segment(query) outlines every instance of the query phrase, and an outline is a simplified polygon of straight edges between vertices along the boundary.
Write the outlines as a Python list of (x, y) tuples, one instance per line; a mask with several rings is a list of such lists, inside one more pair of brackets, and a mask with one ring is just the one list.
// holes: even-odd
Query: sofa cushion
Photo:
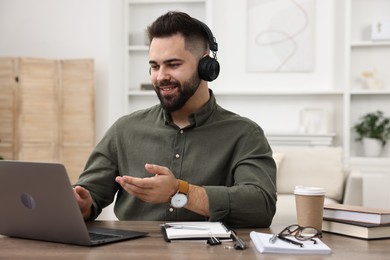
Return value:
[(279, 169), (280, 165), (282, 162), (284, 156), (283, 153), (276, 153), (274, 151), (272, 156), (275, 162), (277, 170)]
[(317, 146), (313, 147), (307, 146), (276, 146), (272, 148), (274, 152), (283, 154), (283, 162), (278, 166), (277, 183), (278, 194), (292, 194), (296, 185), (323, 187), (326, 191), (326, 197), (331, 198), (339, 202), (342, 200), (345, 176), (344, 175), (342, 159), (342, 149), (339, 147), (327, 147)]

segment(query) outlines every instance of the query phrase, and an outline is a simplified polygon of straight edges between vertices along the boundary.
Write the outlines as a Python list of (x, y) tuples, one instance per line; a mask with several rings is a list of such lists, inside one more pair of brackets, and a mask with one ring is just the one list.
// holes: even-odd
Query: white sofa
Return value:
[(353, 205), (362, 205), (362, 178), (360, 173), (356, 171), (351, 172), (344, 168), (342, 148), (338, 147), (318, 146), (273, 146), (274, 158), (277, 165), (277, 184), (278, 196), (277, 207), (274, 221), (291, 221), (291, 219), (296, 219), (295, 198), (293, 193), (295, 186), (299, 185), (308, 186), (322, 187), (326, 189), (325, 203), (341, 203)]

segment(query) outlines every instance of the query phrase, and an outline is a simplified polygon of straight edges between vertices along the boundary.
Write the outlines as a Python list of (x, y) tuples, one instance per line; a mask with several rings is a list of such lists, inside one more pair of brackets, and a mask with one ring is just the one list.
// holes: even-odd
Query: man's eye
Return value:
[(173, 63), (173, 64), (168, 65), (172, 68), (176, 68), (181, 65), (177, 63)]

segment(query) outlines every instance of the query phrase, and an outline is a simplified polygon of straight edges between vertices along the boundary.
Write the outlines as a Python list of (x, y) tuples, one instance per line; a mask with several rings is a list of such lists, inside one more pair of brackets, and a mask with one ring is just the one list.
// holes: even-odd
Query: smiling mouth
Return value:
[(159, 87), (160, 90), (165, 91), (169, 91), (174, 89), (178, 87), (176, 86), (162, 86), (164, 87)]
[(158, 89), (159, 89), (161, 93), (165, 94), (169, 94), (173, 93), (178, 86), (176, 85), (168, 85), (164, 86), (159, 86)]

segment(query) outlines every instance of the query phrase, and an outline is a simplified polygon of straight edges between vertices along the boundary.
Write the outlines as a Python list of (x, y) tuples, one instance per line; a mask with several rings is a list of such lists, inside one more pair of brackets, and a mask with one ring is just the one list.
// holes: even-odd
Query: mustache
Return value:
[(156, 86), (156, 87), (160, 88), (158, 87), (171, 86), (179, 86), (181, 85), (177, 82), (175, 81), (163, 80), (165, 81), (158, 82)]

